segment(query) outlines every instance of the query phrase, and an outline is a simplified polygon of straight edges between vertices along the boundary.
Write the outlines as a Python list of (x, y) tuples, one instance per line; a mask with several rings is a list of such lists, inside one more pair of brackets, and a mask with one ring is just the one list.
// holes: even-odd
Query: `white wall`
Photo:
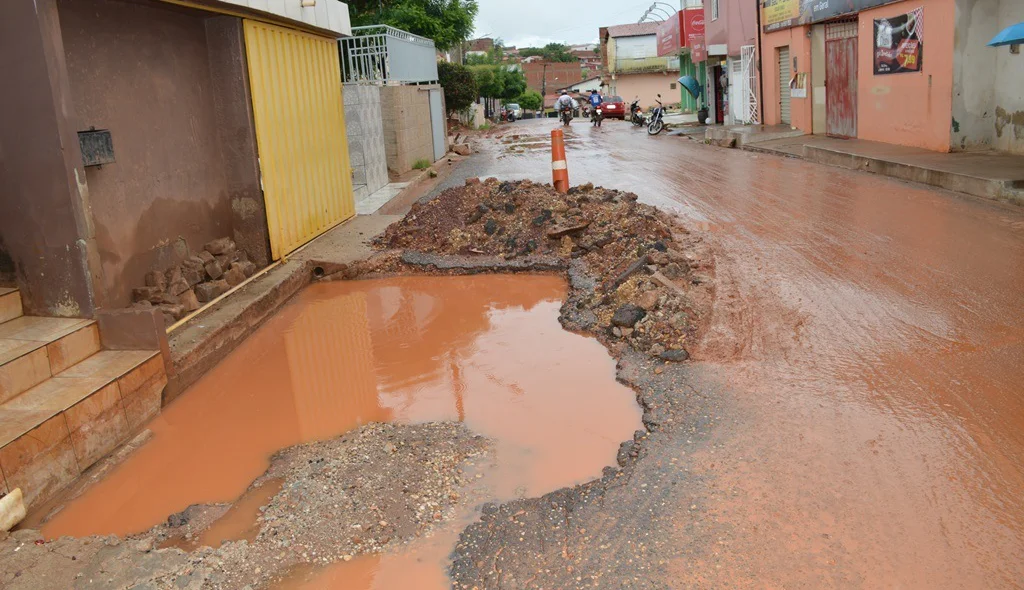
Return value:
[(1007, 46), (995, 48), (985, 46), (993, 36), (1006, 27), (1024, 20), (1024, 3), (1020, 0), (955, 0), (956, 32), (954, 46), (951, 148), (957, 150), (992, 148), (1024, 155), (1024, 54), (1011, 55)]
[(221, 3), (246, 7), (256, 11), (290, 20), (299, 22), (331, 32), (338, 36), (351, 36), (351, 25), (348, 7), (346, 3), (335, 0), (316, 0), (312, 6), (302, 6), (302, 0), (215, 0), (214, 4)]

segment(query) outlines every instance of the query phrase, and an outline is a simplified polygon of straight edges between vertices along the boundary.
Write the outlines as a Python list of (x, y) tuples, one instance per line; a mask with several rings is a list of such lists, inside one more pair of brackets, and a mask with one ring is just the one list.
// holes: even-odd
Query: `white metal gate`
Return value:
[(790, 109), (790, 81), (791, 75), (789, 46), (779, 48), (778, 53), (779, 90), (780, 116), (781, 123), (786, 124), (791, 124)]
[(732, 118), (731, 124), (738, 124), (743, 122), (743, 118), (745, 114), (745, 105), (743, 99), (743, 76), (741, 60), (731, 57), (727, 59), (729, 86), (728, 90), (729, 96), (729, 109), (728, 111)]
[(441, 160), (447, 151), (446, 140), (446, 127), (445, 116), (440, 89), (431, 89), (429, 92), (429, 101), (433, 143), (433, 151), (434, 161)]
[(751, 45), (741, 46), (741, 65), (743, 85), (742, 92), (742, 98), (745, 110), (745, 115), (741, 121), (745, 123), (759, 123), (758, 106), (758, 99), (756, 90), (756, 71), (755, 46)]

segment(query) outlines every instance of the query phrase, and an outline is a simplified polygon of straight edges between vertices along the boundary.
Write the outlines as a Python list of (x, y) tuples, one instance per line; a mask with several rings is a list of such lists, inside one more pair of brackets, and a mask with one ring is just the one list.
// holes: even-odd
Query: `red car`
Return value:
[(608, 97), (605, 97), (602, 107), (602, 114), (604, 118), (616, 118), (624, 120), (628, 114), (626, 106), (621, 96), (612, 96)]

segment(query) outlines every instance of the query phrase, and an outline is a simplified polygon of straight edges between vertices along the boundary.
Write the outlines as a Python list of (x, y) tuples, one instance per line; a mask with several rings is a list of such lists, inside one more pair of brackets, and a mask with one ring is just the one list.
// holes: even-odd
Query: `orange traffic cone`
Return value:
[(556, 129), (551, 131), (552, 141), (552, 166), (553, 184), (556, 191), (560, 193), (566, 193), (569, 187), (569, 183), (564, 142), (564, 132), (560, 129)]

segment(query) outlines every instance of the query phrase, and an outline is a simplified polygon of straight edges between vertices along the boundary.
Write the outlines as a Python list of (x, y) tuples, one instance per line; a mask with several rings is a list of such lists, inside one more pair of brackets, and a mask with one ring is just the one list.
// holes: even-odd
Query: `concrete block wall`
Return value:
[(383, 122), (384, 140), (388, 169), (399, 174), (410, 171), (417, 160), (424, 159), (433, 162), (433, 141), (432, 137), (429, 101), (429, 89), (441, 88), (437, 85), (422, 85), (418, 86), (385, 86), (381, 88), (381, 110)]
[(357, 203), (369, 195), (388, 184), (387, 155), (385, 151), (383, 122), (381, 107), (381, 86), (375, 85), (345, 84), (343, 88), (343, 94), (346, 129), (349, 145), (350, 161), (353, 174), (353, 184)]

